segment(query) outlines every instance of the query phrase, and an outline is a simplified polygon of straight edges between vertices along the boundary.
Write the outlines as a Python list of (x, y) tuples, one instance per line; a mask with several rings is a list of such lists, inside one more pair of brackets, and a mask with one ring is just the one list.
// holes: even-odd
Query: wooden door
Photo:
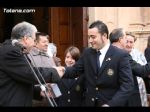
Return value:
[(64, 52), (68, 46), (72, 45), (72, 40), (73, 42), (71, 35), (71, 31), (72, 31), (71, 27), (71, 23), (70, 8), (68, 7), (53, 7), (55, 8), (51, 8), (51, 41), (57, 45), (57, 51), (58, 49), (57, 56), (61, 58), (62, 62), (63, 65), (64, 63)]
[(87, 34), (88, 22), (88, 13), (87, 8), (83, 7), (74, 7), (72, 8), (71, 9), (71, 17), (72, 27), (71, 25), (72, 31), (72, 37), (73, 39), (72, 44), (79, 48), (82, 53), (83, 48), (88, 46)]
[(83, 48), (88, 46), (87, 45), (87, 11), (86, 9), (88, 8), (76, 7), (54, 7), (50, 9), (49, 8), (49, 12), (51, 16), (50, 24), (49, 29), (51, 36), (51, 40), (49, 40), (57, 45), (57, 47), (58, 51), (57, 56), (61, 58), (62, 62), (63, 66), (64, 65), (65, 51), (69, 46), (73, 45), (79, 48), (82, 53)]

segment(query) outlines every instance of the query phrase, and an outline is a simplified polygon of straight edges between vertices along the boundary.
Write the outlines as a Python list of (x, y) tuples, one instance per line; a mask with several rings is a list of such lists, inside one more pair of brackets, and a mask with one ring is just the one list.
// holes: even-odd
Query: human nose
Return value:
[(93, 39), (91, 38), (89, 38), (89, 43), (92, 43)]

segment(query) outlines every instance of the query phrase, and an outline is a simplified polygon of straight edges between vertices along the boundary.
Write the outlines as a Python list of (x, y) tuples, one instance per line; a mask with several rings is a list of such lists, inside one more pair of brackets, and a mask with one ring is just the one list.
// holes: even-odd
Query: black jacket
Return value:
[[(147, 85), (149, 84), (146, 84), (148, 81), (146, 79), (148, 79), (147, 76), (150, 75), (150, 63), (145, 64), (147, 65), (142, 65), (138, 63), (134, 60), (132, 58), (130, 54), (129, 57), (129, 58), (132, 71), (133, 75), (134, 83), (134, 89), (132, 94), (127, 103), (127, 106), (142, 106), (141, 103), (139, 88), (139, 87), (137, 79), (136, 75), (137, 76), (142, 77), (144, 80), (145, 82), (145, 79), (147, 82), (144, 84)], [(150, 86), (147, 86), (149, 87), (150, 87)]]
[(144, 52), (145, 57), (148, 63), (149, 61), (150, 63), (150, 48), (148, 47), (147, 47)]
[(85, 90), (84, 85), (85, 80), (83, 76), (83, 75), (75, 79), (71, 79), (63, 78), (59, 81), (58, 85), (62, 94), (62, 96), (60, 96), (60, 97), (56, 99), (58, 106), (63, 107), (69, 107), (67, 106), (71, 107), (78, 106), (78, 107), (83, 105), (84, 98), (84, 94)]
[(135, 76), (140, 76), (138, 77), (146, 78), (149, 74), (150, 76), (150, 63), (145, 64), (147, 65), (142, 65), (133, 60), (131, 56), (129, 54), (129, 58), (132, 71)]
[(73, 67), (67, 68), (66, 67), (66, 71), (64, 77), (76, 77), (76, 74), (81, 74), (82, 72), (85, 76), (85, 78), (86, 84), (85, 82), (86, 90), (86, 94), (85, 92), (86, 100), (86, 106), (93, 106), (95, 105), (95, 101), (97, 94), (99, 97), (100, 102), (101, 100), (101, 104), (107, 104), (111, 106), (124, 106), (129, 96), (130, 96), (134, 86), (133, 78), (130, 63), (129, 65), (128, 53), (114, 46), (110, 45), (110, 46), (105, 56), (104, 60), (100, 69), (98, 73), (97, 74), (96, 55), (96, 51), (91, 48), (87, 48), (83, 53), (81, 57), (76, 63)]
[[(0, 106), (31, 106), (32, 102), (33, 94), (33, 84), (37, 83), (37, 81), (33, 74), (33, 73), (30, 68), (22, 53), (20, 49), (16, 47), (11, 45), (11, 41), (9, 40), (8, 39), (0, 48)], [(50, 82), (52, 78), (55, 82), (59, 77), (56, 70), (52, 68), (49, 69), (45, 68), (40, 68), (41, 71), (43, 75), (47, 82)]]

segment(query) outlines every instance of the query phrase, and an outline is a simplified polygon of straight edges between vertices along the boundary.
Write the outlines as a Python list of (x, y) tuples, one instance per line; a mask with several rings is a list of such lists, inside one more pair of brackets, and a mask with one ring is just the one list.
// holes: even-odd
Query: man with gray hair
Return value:
[[(41, 92), (40, 88), (33, 89), (33, 84), (37, 84), (37, 79), (35, 78), (33, 73), (24, 56), (25, 55), (27, 55), (22, 52), (28, 53), (30, 50), (34, 45), (35, 35), (37, 31), (37, 28), (33, 25), (27, 22), (21, 22), (14, 26), (11, 33), (11, 40), (6, 40), (0, 48), (0, 106), (31, 106), (32, 102), (33, 94), (34, 92), (34, 98), (42, 99), (41, 95), (46, 96)], [(46, 82), (52, 82), (50, 81), (56, 82), (60, 79), (59, 74), (60, 76), (61, 72), (53, 68), (39, 68), (40, 72), (42, 73), (44, 78)], [(20, 47), (16, 45), (20, 45), (22, 47)]]
[[(138, 82), (136, 76), (143, 77), (141, 78), (147, 77), (150, 73), (150, 63), (146, 64), (147, 65), (142, 65), (133, 60), (133, 57), (132, 59), (131, 55), (128, 56), (130, 63), (133, 75), (134, 83), (134, 88), (132, 92), (132, 94), (129, 98), (126, 106), (141, 106), (141, 102), (139, 88)], [(126, 34), (124, 30), (122, 29), (124, 28), (118, 28), (116, 29), (115, 29), (110, 33), (109, 38), (113, 46), (115, 46), (123, 50), (129, 51), (126, 48), (127, 43)]]

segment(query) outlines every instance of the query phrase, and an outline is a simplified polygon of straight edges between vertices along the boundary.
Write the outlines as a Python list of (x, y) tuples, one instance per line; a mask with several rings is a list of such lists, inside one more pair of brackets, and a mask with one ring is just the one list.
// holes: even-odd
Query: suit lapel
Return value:
[(67, 84), (69, 84), (69, 88), (73, 88), (72, 87), (76, 82), (78, 80), (74, 79), (70, 79), (70, 82)]
[(71, 89), (69, 88), (73, 88), (72, 87), (76, 82), (78, 78), (74, 78), (76, 79), (63, 79), (62, 82), (66, 88)]
[(70, 85), (68, 81), (70, 80), (68, 79), (63, 79), (62, 81), (65, 87), (69, 89), (70, 87)]
[(101, 67), (98, 72), (98, 74), (101, 74), (102, 72), (106, 67), (108, 63), (110, 63), (112, 56), (113, 52), (113, 48), (112, 50), (113, 46), (111, 44), (108, 50), (102, 63)]
[(97, 65), (96, 62), (97, 64), (96, 60), (97, 62), (96, 57), (97, 56), (96, 53), (97, 53), (96, 50), (95, 50), (91, 48), (91, 50), (92, 54), (91, 52), (91, 57), (89, 58), (91, 63), (91, 65), (93, 68), (95, 74), (97, 74)]

